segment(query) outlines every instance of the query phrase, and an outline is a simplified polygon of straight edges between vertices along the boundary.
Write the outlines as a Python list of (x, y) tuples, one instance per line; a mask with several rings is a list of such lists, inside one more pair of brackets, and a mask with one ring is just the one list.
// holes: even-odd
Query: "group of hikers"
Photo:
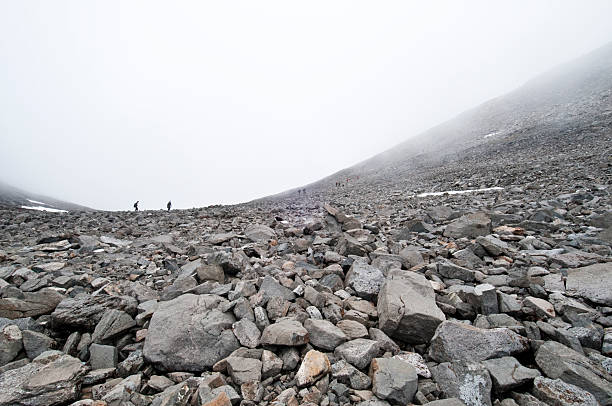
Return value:
[[(171, 209), (172, 204), (171, 201), (168, 201), (167, 206), (166, 204), (167, 211), (170, 211)], [(133, 206), (135, 211), (138, 211), (139, 209), (138, 207), (139, 201), (136, 201)]]
[[(346, 178), (345, 182), (341, 181), (336, 181), (335, 183), (335, 187), (343, 187), (349, 184), (351, 180), (351, 178)], [(354, 179), (359, 179), (359, 176), (358, 176)]]
[(304, 188), (302, 189), (298, 189), (298, 195), (306, 195), (306, 189)]

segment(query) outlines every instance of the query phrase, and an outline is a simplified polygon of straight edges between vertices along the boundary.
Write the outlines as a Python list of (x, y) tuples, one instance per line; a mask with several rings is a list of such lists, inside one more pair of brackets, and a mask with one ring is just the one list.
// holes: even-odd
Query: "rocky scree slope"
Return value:
[[(415, 174), (410, 180), (307, 191), (305, 195), (232, 206), (176, 211), (44, 213), (10, 209), (0, 211), (0, 405), (407, 405), (586, 405), (609, 404), (612, 397), (612, 220), (610, 193), (610, 132), (576, 133), (579, 142), (510, 149), (475, 159), (456, 160)], [(503, 190), (419, 197), (414, 191), (469, 189), (503, 184)]]
[[(554, 108), (555, 117), (511, 115), (522, 124), (502, 137), (470, 137), (459, 136), (420, 158), (403, 155), (388, 166), (377, 166), (337, 188), (338, 174), (307, 189), (306, 194), (291, 193), (242, 205), (174, 211), (46, 213), (0, 208), (0, 405), (351, 405), (605, 405), (612, 404), (612, 217), (610, 197), (612, 132), (606, 89), (606, 65), (601, 61), (599, 73), (573, 87), (564, 104)], [(587, 99), (594, 102), (572, 117), (570, 106), (581, 106)], [(458, 194), (439, 192), (489, 189)]]

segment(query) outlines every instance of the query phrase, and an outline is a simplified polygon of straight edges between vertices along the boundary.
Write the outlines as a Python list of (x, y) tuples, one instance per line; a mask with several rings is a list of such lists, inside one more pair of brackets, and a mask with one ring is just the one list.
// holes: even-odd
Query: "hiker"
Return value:
[(172, 205), (170, 200), (167, 204), (167, 206), (166, 206), (168, 211), (170, 211)]
[(139, 201), (136, 201), (133, 206), (136, 212), (137, 210), (138, 212), (138, 205)]
[(566, 290), (567, 292), (567, 270), (563, 269), (561, 269), (561, 281), (563, 284), (565, 292)]

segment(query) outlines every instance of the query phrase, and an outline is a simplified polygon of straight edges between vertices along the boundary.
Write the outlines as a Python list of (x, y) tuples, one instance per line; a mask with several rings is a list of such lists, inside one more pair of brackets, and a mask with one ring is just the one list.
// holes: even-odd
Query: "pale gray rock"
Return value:
[(24, 292), (22, 298), (6, 297), (0, 299), (0, 317), (4, 317), (9, 319), (13, 319), (29, 317), (35, 317), (53, 312), (58, 305), (64, 298), (62, 294), (55, 290), (50, 288), (44, 288), (36, 292)]
[(186, 294), (170, 301), (161, 303), (151, 319), (143, 351), (146, 360), (166, 370), (183, 371), (201, 371), (212, 366), (238, 348), (239, 344), (231, 329), (232, 325), (236, 320), (230, 312), (222, 312), (218, 309), (227, 304), (226, 299), (213, 295), (198, 295)]
[(229, 357), (227, 360), (227, 369), (232, 379), (238, 386), (248, 382), (257, 381), (261, 381), (261, 375), (262, 363), (259, 359), (236, 357)]
[(593, 394), (599, 402), (604, 403), (607, 399), (612, 398), (612, 379), (608, 373), (602, 368), (596, 365), (583, 355), (555, 341), (547, 341), (539, 347), (535, 359), (537, 364), (546, 376), (553, 379), (560, 379), (568, 383), (579, 387)]
[(580, 388), (574, 385), (569, 384), (560, 379), (550, 379), (542, 377), (537, 377), (534, 381), (532, 392), (537, 398), (550, 405), (561, 406), (597, 406), (600, 404), (593, 395), (587, 391)]
[(272, 240), (278, 238), (274, 230), (267, 226), (259, 224), (254, 224), (246, 228), (244, 233), (248, 239), (255, 242)]
[(423, 275), (413, 272), (392, 272), (382, 287), (378, 297), (377, 310), (379, 318), (379, 328), (390, 336), (414, 344), (427, 343), (434, 334), (439, 324), (446, 319), (445, 315), (438, 307), (435, 301), (435, 293), (429, 282)]
[(465, 237), (470, 238), (475, 238), (479, 236), (485, 236), (491, 232), (491, 220), (487, 214), (480, 212), (477, 213), (467, 214), (455, 220), (446, 226), (444, 232), (444, 236), (448, 237), (457, 238)]
[(384, 281), (385, 281), (385, 277), (382, 271), (362, 260), (354, 261), (346, 275), (345, 280), (345, 286), (352, 288), (356, 292), (357, 296), (361, 297), (367, 300), (371, 300), (377, 296)]
[(530, 349), (528, 340), (507, 328), (483, 329), (452, 321), (445, 321), (440, 325), (431, 341), (429, 353), (430, 357), (439, 362), (448, 362), (456, 360), (478, 361), (521, 353)]
[(478, 363), (473, 363), (462, 361), (458, 361), (450, 363), (446, 362), (430, 369), (435, 381), (445, 396), (459, 399), (468, 406), (492, 406), (491, 396), (492, 382), (488, 372), (484, 366)]
[(364, 369), (369, 365), (372, 359), (381, 356), (383, 352), (382, 346), (377, 342), (372, 340), (360, 338), (360, 339), (351, 340), (339, 346), (335, 349), (334, 354), (337, 357), (342, 358), (359, 369)]
[(14, 406), (61, 405), (78, 399), (80, 384), (88, 369), (81, 361), (58, 351), (48, 351), (39, 356), (31, 362), (21, 367), (4, 372), (0, 380), (0, 406)]
[(310, 342), (313, 346), (326, 350), (333, 350), (340, 345), (349, 340), (345, 332), (332, 323), (326, 320), (308, 319), (304, 323), (304, 328), (309, 332)]
[(398, 404), (403, 405), (411, 403), (417, 390), (418, 377), (415, 368), (398, 359), (390, 358), (376, 358), (372, 360), (370, 368), (370, 374), (372, 381), (372, 391), (378, 398), (389, 401), (393, 404)]
[(266, 327), (262, 333), (260, 340), (261, 344), (268, 345), (299, 346), (309, 342), (309, 335), (307, 330), (303, 327), (301, 323), (295, 320), (287, 319), (283, 319)]
[(232, 328), (234, 333), (242, 345), (249, 348), (255, 348), (259, 345), (259, 341), (261, 333), (257, 326), (251, 321), (245, 318), (244, 318), (239, 321), (233, 324)]
[(16, 325), (10, 324), (4, 326), (0, 332), (0, 366), (3, 366), (14, 360), (23, 347), (22, 332)]

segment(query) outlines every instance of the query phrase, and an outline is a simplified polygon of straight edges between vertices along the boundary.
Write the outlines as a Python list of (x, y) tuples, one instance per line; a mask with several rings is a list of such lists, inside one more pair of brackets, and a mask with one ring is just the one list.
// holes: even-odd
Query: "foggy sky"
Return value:
[(127, 210), (139, 199), (141, 209), (161, 209), (170, 198), (177, 208), (246, 201), (310, 183), (367, 158), (491, 98), (510, 91), (537, 74), (612, 41), (612, 1), (441, 1), (437, 2), (287, 1), (176, 2), (166, 1), (34, 1), (0, 0), (0, 180), (27, 190), (100, 209)]

